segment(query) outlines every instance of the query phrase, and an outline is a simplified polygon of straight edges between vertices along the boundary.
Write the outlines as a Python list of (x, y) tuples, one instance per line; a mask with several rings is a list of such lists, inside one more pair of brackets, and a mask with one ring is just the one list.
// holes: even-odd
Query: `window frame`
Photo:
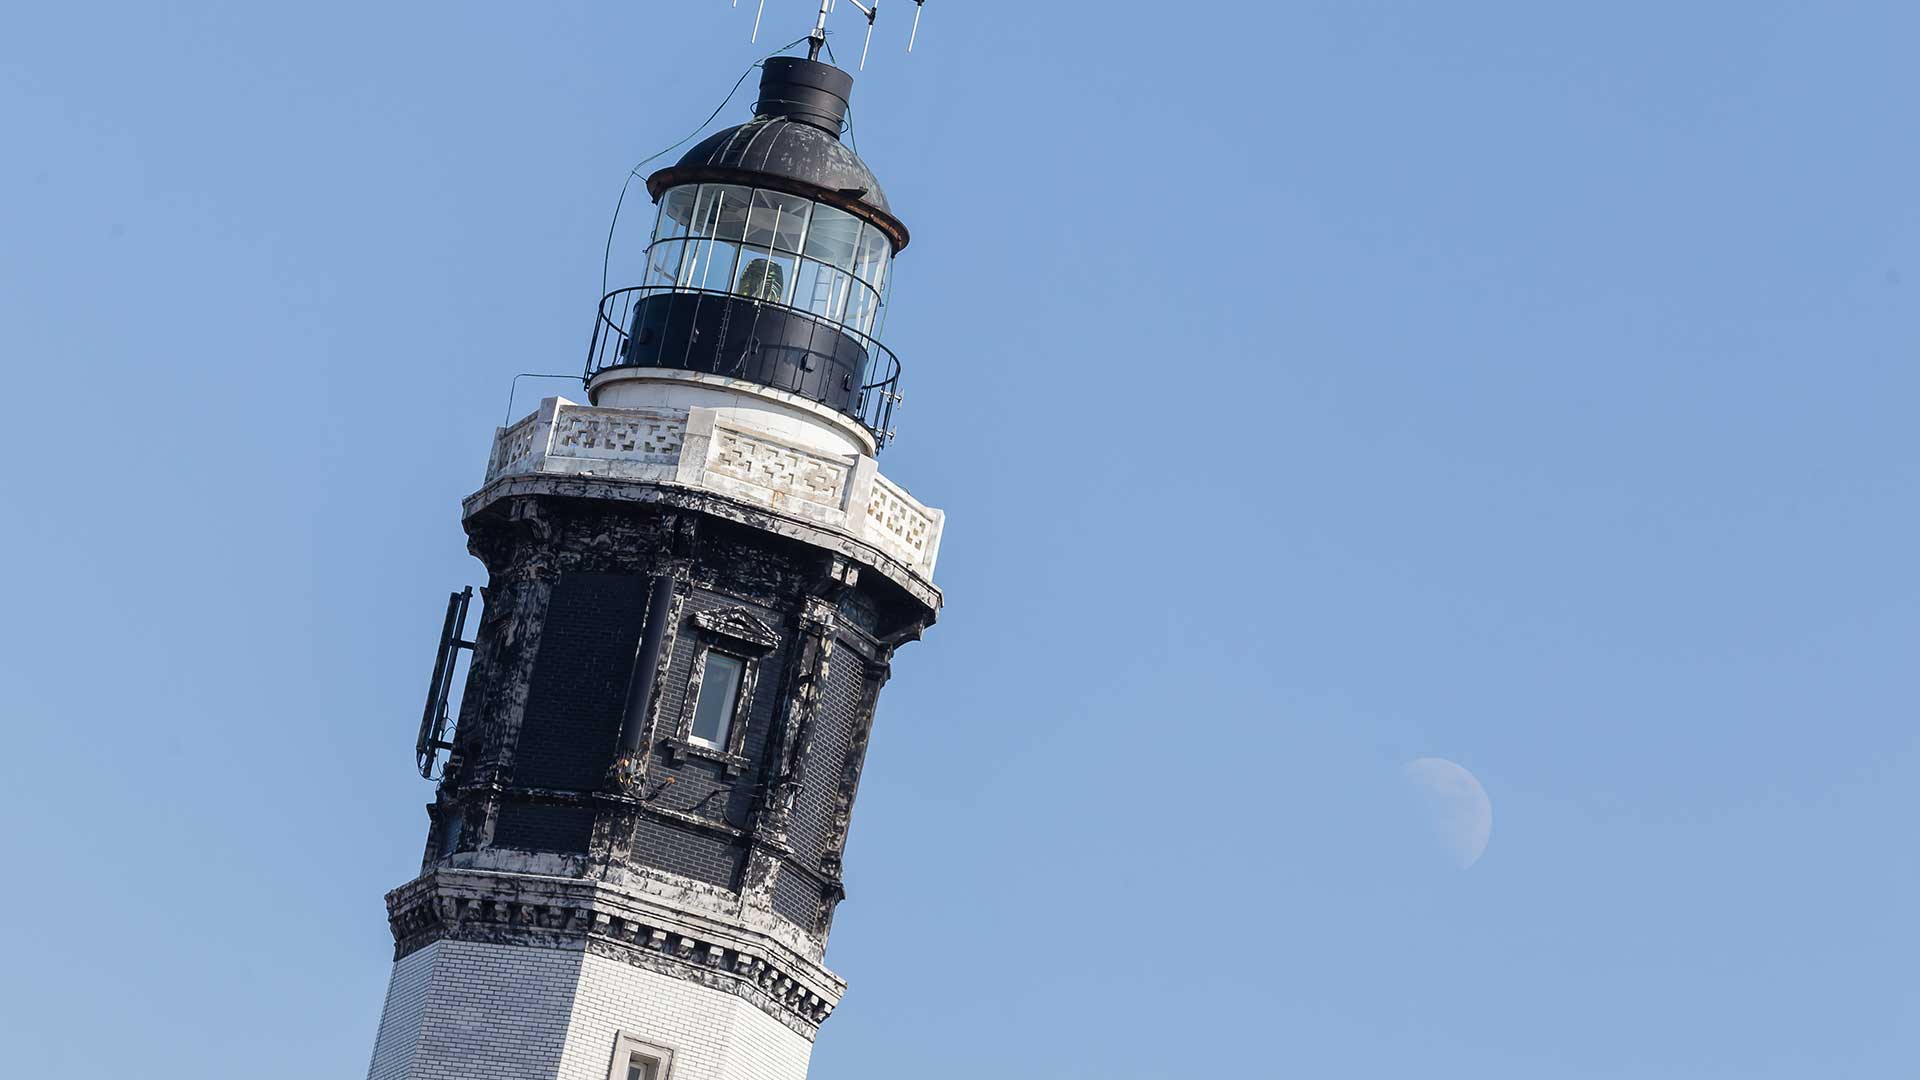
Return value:
[(649, 1059), (657, 1065), (656, 1080), (671, 1080), (674, 1053), (672, 1049), (624, 1031), (618, 1031), (607, 1080), (627, 1080), (635, 1056)]

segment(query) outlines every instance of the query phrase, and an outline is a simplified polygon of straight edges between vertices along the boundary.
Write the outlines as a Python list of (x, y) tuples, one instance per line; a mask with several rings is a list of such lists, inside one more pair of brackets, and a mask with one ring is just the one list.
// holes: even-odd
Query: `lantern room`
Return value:
[(789, 56), (766, 60), (753, 120), (710, 136), (646, 182), (658, 208), (638, 282), (608, 293), (600, 302), (586, 375), (589, 393), (598, 404), (611, 388), (677, 371), (708, 385), (713, 377), (773, 392), (772, 400), (819, 408), (855, 422), (875, 448), (886, 443), (898, 393), (899, 363), (881, 343), (895, 256), (909, 240), (870, 169), (841, 140), (853, 79), (833, 66)]

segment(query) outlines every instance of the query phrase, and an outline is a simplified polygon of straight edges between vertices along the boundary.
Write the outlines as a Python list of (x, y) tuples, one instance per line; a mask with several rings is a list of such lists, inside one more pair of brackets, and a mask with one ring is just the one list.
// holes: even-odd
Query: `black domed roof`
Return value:
[(875, 174), (854, 152), (833, 135), (812, 124), (781, 116), (758, 116), (748, 122), (720, 132), (702, 141), (679, 160), (676, 168), (715, 167), (744, 170), (803, 183), (840, 193), (890, 215), (891, 209)]
[(754, 119), (705, 138), (675, 164), (648, 177), (648, 189), (656, 199), (669, 187), (700, 181), (753, 184), (785, 190), (834, 205), (869, 220), (889, 236), (896, 251), (906, 246), (909, 232), (895, 215), (874, 172), (839, 138), (852, 86), (851, 76), (829, 65), (793, 57), (774, 57), (765, 62)]

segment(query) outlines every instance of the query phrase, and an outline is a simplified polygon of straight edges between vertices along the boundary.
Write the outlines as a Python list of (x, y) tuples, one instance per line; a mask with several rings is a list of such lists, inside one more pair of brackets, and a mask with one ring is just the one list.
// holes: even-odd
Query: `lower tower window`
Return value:
[(690, 735), (693, 741), (714, 750), (726, 751), (747, 666), (744, 659), (716, 651), (706, 653), (697, 706)]
[(673, 1052), (621, 1032), (617, 1037), (613, 1064), (608, 1080), (670, 1080)]

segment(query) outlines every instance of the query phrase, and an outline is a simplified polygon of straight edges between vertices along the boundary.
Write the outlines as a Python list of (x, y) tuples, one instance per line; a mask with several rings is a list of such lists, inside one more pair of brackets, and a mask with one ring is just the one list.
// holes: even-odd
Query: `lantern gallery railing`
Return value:
[(783, 303), (735, 292), (657, 285), (618, 289), (603, 297), (596, 315), (585, 375), (588, 382), (605, 370), (626, 367), (655, 367), (726, 376), (777, 389), (832, 408), (859, 421), (882, 447), (892, 438), (893, 412), (899, 401), (900, 364), (890, 350), (866, 334)]

